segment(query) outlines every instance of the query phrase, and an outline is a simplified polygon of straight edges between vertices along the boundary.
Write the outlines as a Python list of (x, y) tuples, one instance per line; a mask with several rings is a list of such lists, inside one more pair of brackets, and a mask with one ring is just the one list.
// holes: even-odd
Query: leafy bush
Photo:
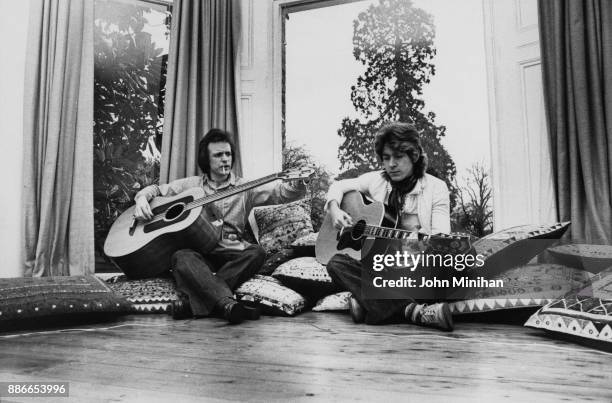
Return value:
[(314, 174), (311, 178), (307, 185), (307, 193), (306, 197), (309, 198), (311, 206), (311, 219), (314, 230), (318, 231), (321, 225), (325, 215), (324, 208), (327, 192), (331, 183), (331, 179), (329, 173), (319, 164), (315, 162), (310, 154), (302, 146), (286, 146), (283, 152), (283, 170), (298, 168), (306, 166), (313, 166), (315, 170)]

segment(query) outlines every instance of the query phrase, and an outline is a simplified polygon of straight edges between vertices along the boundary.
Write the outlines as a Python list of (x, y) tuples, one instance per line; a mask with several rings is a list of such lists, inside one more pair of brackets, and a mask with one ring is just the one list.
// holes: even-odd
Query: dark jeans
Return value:
[(190, 249), (178, 250), (172, 257), (173, 274), (177, 284), (177, 291), (181, 292), (188, 296), (192, 312), (196, 316), (206, 316), (210, 315), (218, 302), (225, 298), (232, 298), (234, 290), (243, 283), (255, 275), (263, 264), (265, 257), (265, 251), (259, 245), (251, 245), (242, 251), (234, 250), (227, 250), (211, 252), (204, 256)]
[(333, 281), (340, 287), (351, 292), (366, 312), (365, 323), (371, 325), (382, 324), (401, 317), (406, 306), (415, 300), (409, 299), (365, 299), (362, 294), (362, 263), (348, 256), (343, 254), (335, 254), (327, 265), (328, 272)]

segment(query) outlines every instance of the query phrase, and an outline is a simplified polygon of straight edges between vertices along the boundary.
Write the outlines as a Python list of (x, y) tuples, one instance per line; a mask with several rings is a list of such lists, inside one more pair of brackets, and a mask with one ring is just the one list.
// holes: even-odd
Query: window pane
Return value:
[(118, 215), (131, 205), (134, 194), (143, 187), (158, 181), (162, 130), (166, 72), (170, 27), (170, 6), (143, 1), (95, 0), (94, 52), (95, 56), (94, 73), (94, 204), (95, 209), (96, 271), (111, 267), (102, 250), (108, 230)]

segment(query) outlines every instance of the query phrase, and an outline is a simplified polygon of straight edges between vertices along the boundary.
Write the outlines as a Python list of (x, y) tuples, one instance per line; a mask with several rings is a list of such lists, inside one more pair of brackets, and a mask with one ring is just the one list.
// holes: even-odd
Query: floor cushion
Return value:
[(310, 217), (310, 208), (307, 202), (302, 200), (294, 202), (280, 205), (254, 207), (249, 217), (249, 222), (253, 232), (259, 243), (269, 255), (275, 253), (282, 249), (290, 247), (291, 243), (300, 237), (314, 232)]
[(18, 278), (0, 278), (0, 325), (10, 327), (19, 326), (20, 322), (31, 324), (44, 318), (90, 317), (122, 314), (129, 312), (129, 304), (125, 299), (117, 295), (101, 280), (92, 275), (86, 276), (55, 276), (35, 278), (30, 277)]
[(558, 263), (586, 270), (591, 272), (596, 273), (612, 265), (612, 245), (569, 244), (548, 248), (548, 251), (553, 259)]
[(244, 298), (258, 302), (264, 307), (264, 313), (274, 315), (292, 316), (302, 311), (306, 305), (306, 301), (304, 297), (296, 292), (286, 287), (273, 277), (260, 275), (255, 275), (252, 279), (248, 280), (235, 290), (235, 294), (239, 300)]
[(310, 233), (296, 239), (296, 240), (291, 243), (291, 248), (295, 251), (296, 257), (308, 257), (306, 256), (315, 257), (315, 246), (318, 235), (318, 233)]
[(277, 267), (286, 262), (300, 256), (298, 256), (293, 248), (284, 248), (276, 252), (267, 256), (264, 263), (260, 269), (258, 274), (267, 275), (271, 275)]
[(135, 313), (159, 313), (168, 312), (172, 301), (176, 299), (176, 285), (174, 279), (170, 277), (163, 277), (133, 280), (128, 278), (124, 275), (119, 275), (106, 280), (108, 286), (116, 293), (126, 298), (130, 304), (130, 310)]
[(584, 287), (591, 275), (587, 272), (574, 268), (556, 264), (528, 264), (511, 269), (502, 274), (495, 276), (494, 279), (501, 279), (504, 284), (504, 288), (483, 288), (468, 292), (464, 300), (448, 303), (452, 313), (456, 315), (493, 311), (540, 307), (572, 291), (576, 291)]
[(288, 287), (303, 295), (315, 300), (338, 291), (337, 287), (333, 282), (327, 271), (326, 267), (320, 263), (313, 257), (298, 257), (282, 264), (273, 272), (272, 276)]
[(525, 225), (510, 228), (490, 234), (474, 242), (473, 246), (477, 254), (481, 255), (485, 262), (483, 267), (478, 269), (485, 272), (487, 277), (492, 277), (503, 272), (508, 269), (526, 264), (532, 259), (550, 246), (564, 234), (570, 224), (569, 222), (563, 222), (547, 225)]
[(607, 348), (612, 348), (612, 267), (594, 276), (588, 285), (578, 292), (553, 301), (540, 309), (527, 320), (525, 326), (542, 329), (575, 338), (581, 342), (593, 342), (597, 345), (603, 345)]
[(349, 302), (351, 295), (352, 295), (350, 291), (345, 291), (329, 295), (320, 299), (312, 309), (314, 311), (336, 311), (349, 310), (350, 307)]

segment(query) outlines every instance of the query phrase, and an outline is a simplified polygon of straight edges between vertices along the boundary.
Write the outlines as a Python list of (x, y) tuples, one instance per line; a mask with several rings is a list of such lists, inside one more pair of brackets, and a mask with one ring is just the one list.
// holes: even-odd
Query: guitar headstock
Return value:
[(297, 168), (283, 171), (277, 174), (277, 179), (287, 180), (309, 179), (315, 172), (315, 168), (308, 166), (304, 166), (306, 167)]

